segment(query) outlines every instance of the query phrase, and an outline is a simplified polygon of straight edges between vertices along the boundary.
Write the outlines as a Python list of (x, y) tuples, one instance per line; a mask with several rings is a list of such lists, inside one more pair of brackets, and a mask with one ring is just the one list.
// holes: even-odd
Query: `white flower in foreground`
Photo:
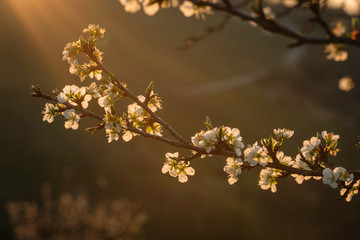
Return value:
[(342, 47), (337, 44), (329, 43), (331, 44), (326, 45), (325, 48), (324, 53), (328, 53), (328, 55), (326, 57), (327, 60), (332, 60), (332, 59), (337, 62), (339, 61), (343, 61), (347, 60), (348, 56), (348, 54), (346, 51), (342, 50)]
[(240, 134), (240, 130), (237, 128), (224, 127), (222, 128), (223, 134), (223, 141), (224, 139), (227, 143), (227, 144), (231, 146), (235, 152), (237, 156), (241, 157), (242, 150), (245, 146), (243, 142), (242, 143), (242, 138)]
[[(72, 98), (79, 89), (79, 87), (75, 85), (66, 85), (63, 89), (63, 91), (58, 94), (57, 97), (58, 102), (63, 103), (67, 102), (68, 100)], [(77, 104), (71, 101), (69, 103), (73, 104), (71, 105), (75, 105)]]
[(240, 158), (236, 159), (230, 157), (226, 159), (227, 164), (226, 164), (223, 169), (228, 175), (228, 181), (230, 185), (232, 185), (238, 181), (238, 175), (240, 175), (242, 170), (241, 171), (241, 166), (243, 163), (241, 159)]
[(177, 177), (178, 173), (177, 166), (177, 160), (179, 156), (179, 153), (177, 152), (173, 153), (167, 153), (165, 154), (166, 162), (165, 160), (164, 165), (162, 168), (162, 173), (165, 174), (168, 172), (169, 172), (170, 176), (175, 177)]
[(166, 160), (162, 169), (162, 173), (166, 174), (168, 171), (170, 176), (174, 177), (178, 177), (179, 182), (184, 183), (188, 181), (188, 175), (192, 177), (195, 173), (195, 170), (191, 167), (189, 167), (190, 162), (188, 162), (178, 161), (179, 155), (178, 151), (174, 153), (166, 153), (165, 158), (167, 159)]
[(191, 167), (189, 167), (190, 162), (184, 163), (186, 162), (182, 162), (178, 163), (178, 178), (179, 182), (184, 183), (188, 181), (188, 179), (187, 175), (191, 176), (195, 175), (195, 170)]
[(54, 107), (54, 105), (50, 103), (46, 103), (45, 106), (44, 110), (40, 113), (44, 114), (43, 119), (43, 121), (47, 121), (48, 123), (52, 123), (54, 120), (54, 118), (57, 114), (58, 116), (58, 108), (56, 107)]
[(214, 150), (216, 144), (218, 140), (218, 128), (214, 128), (205, 132), (203, 131), (195, 134), (195, 136), (191, 137), (191, 140), (194, 145), (199, 147), (204, 148), (207, 153), (210, 153), (213, 148)]
[(338, 176), (339, 174), (339, 180), (342, 181), (351, 182), (354, 178), (354, 174), (349, 174), (345, 168), (341, 167), (337, 167), (333, 170)]
[(135, 103), (128, 105), (128, 114), (131, 120), (136, 121), (142, 121), (143, 119), (142, 115), (144, 112), (143, 108), (135, 102)]
[(261, 188), (265, 190), (270, 189), (274, 194), (277, 190), (277, 188), (276, 186), (277, 182), (276, 179), (280, 171), (272, 168), (265, 168), (263, 169), (262, 169), (259, 175), (259, 183), (258, 183)]
[(274, 134), (278, 137), (276, 138), (283, 139), (287, 139), (293, 136), (294, 132), (294, 131), (283, 128), (284, 129), (282, 129), (278, 128), (280, 129), (275, 129), (273, 130)]
[(63, 112), (64, 117), (67, 119), (67, 120), (64, 125), (66, 129), (72, 128), (74, 130), (78, 129), (79, 125), (78, 123), (80, 119), (80, 116), (76, 114), (74, 109), (68, 109)]
[(266, 149), (265, 149), (262, 147), (258, 146), (258, 142), (255, 142), (253, 145), (248, 147), (244, 152), (244, 161), (249, 163), (252, 166), (254, 166), (258, 164), (262, 166), (266, 166), (268, 163), (268, 157)]
[(62, 60), (66, 61), (71, 65), (73, 65), (77, 63), (76, 56), (77, 58), (77, 55), (81, 49), (81, 44), (79, 40), (78, 41), (70, 43), (67, 43), (67, 44), (64, 49), (62, 53), (63, 53), (63, 57)]
[(307, 160), (312, 162), (315, 160), (311, 157), (315, 154), (314, 152), (316, 148), (320, 145), (321, 141), (321, 140), (316, 137), (313, 137), (309, 140), (307, 140), (303, 141), (303, 146), (300, 150), (302, 154), (305, 158)]
[(87, 89), (88, 88), (84, 87), (79, 88), (78, 86), (74, 85), (67, 85), (62, 89), (64, 90), (57, 95), (57, 100), (61, 103), (69, 102), (72, 105), (77, 106), (79, 102), (84, 109), (86, 109), (87, 108), (89, 104), (88, 103), (92, 98), (91, 94), (87, 94)]
[(347, 76), (340, 78), (338, 84), (338, 88), (343, 91), (349, 91), (355, 87), (355, 83), (352, 79), (351, 77)]
[(339, 180), (339, 174), (335, 172), (328, 168), (325, 168), (323, 171), (323, 177), (322, 179), (324, 184), (330, 185), (331, 187), (335, 189), (338, 185), (337, 181)]

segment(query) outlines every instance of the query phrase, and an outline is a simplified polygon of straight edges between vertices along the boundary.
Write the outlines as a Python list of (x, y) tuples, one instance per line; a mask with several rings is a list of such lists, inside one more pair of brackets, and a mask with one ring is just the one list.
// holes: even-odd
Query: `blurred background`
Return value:
[[(358, 235), (357, 221), (360, 208), (360, 198), (356, 195), (352, 202), (338, 201), (339, 191), (312, 180), (299, 185), (291, 178), (280, 180), (276, 195), (257, 186), (258, 170), (244, 173), (235, 185), (230, 186), (222, 169), (226, 159), (217, 157), (194, 161), (192, 165), (197, 172), (185, 185), (161, 172), (165, 153), (179, 151), (173, 147), (137, 136), (129, 144), (121, 141), (108, 144), (102, 131), (92, 136), (82, 130), (91, 125), (92, 121), (82, 120), (78, 131), (64, 129), (61, 117), (57, 117), (54, 123), (43, 122), (41, 112), (45, 102), (30, 96), (31, 84), (39, 84), (46, 93), (56, 88), (61, 89), (68, 84), (80, 84), (76, 77), (69, 74), (67, 62), (62, 61), (62, 51), (67, 42), (76, 40), (86, 26), (91, 23), (105, 27), (108, 33), (98, 46), (104, 53), (104, 64), (136, 94), (143, 94), (150, 80), (155, 82), (155, 91), (163, 98), (164, 108), (158, 114), (188, 139), (203, 128), (205, 117), (210, 116), (214, 126), (224, 125), (239, 128), (246, 144), (250, 144), (272, 134), (274, 128), (289, 128), (296, 132), (283, 149), (286, 154), (295, 156), (303, 141), (324, 130), (340, 134), (340, 152), (333, 162), (348, 169), (360, 169), (359, 154), (355, 146), (360, 130), (359, 124), (360, 114), (359, 87), (347, 92), (338, 89), (338, 78), (348, 75), (359, 83), (359, 49), (349, 47), (349, 60), (341, 63), (326, 60), (322, 46), (305, 46), (294, 49), (285, 48), (290, 41), (282, 37), (270, 35), (240, 20), (232, 19), (225, 29), (185, 51), (176, 50), (176, 46), (182, 42), (185, 35), (201, 33), (205, 28), (221, 21), (223, 15), (217, 13), (203, 21), (184, 17), (178, 9), (162, 10), (151, 18), (142, 13), (130, 14), (125, 12), (122, 5), (117, 0), (1, 0), (0, 5), (0, 37), (1, 68), (0, 95), (2, 136), (1, 141), (0, 176), (0, 239), (14, 239), (15, 225), (10, 223), (8, 209), (11, 202), (25, 201), (43, 205), (42, 190), (45, 183), (50, 184), (55, 198), (67, 191), (74, 199), (85, 195), (88, 210), (99, 202), (106, 204), (117, 199), (125, 199), (139, 207), (145, 216), (136, 236), (145, 239), (327, 239), (344, 238)], [(291, 26), (295, 20), (283, 19)]]

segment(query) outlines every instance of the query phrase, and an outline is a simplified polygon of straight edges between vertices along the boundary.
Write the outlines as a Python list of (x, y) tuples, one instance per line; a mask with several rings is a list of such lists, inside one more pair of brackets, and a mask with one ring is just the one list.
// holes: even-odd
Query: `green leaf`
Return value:
[(213, 128), (213, 127), (210, 119), (207, 115), (206, 120), (204, 123), (208, 130), (214, 129)]

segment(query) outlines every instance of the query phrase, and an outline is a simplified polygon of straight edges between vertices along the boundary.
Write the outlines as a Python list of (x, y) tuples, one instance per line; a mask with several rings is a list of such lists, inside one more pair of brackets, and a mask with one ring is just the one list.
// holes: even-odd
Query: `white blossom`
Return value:
[(64, 125), (66, 129), (72, 128), (74, 130), (78, 129), (79, 125), (78, 123), (80, 119), (80, 116), (76, 114), (74, 109), (68, 109), (63, 112), (64, 117), (67, 119), (67, 120)]
[(351, 182), (354, 178), (354, 174), (350, 174), (345, 168), (341, 167), (337, 167), (333, 170), (338, 176), (339, 174), (339, 180), (342, 181)]
[(83, 29), (83, 33), (88, 33), (93, 36), (96, 37), (98, 37), (103, 38), (104, 36), (105, 30), (106, 32), (105, 28), (102, 28), (98, 25), (93, 24), (89, 24), (87, 28)]
[(313, 157), (315, 149), (320, 145), (321, 141), (321, 140), (316, 137), (313, 137), (309, 140), (307, 140), (303, 141), (303, 146), (300, 150), (300, 151), (305, 158), (307, 160), (311, 162), (315, 161), (314, 160)]
[(332, 133), (327, 133), (327, 131), (323, 131), (321, 134), (321, 136), (322, 136), (324, 140), (331, 142), (337, 142), (340, 137), (339, 135), (336, 135)]
[(337, 142), (340, 137), (339, 136), (332, 133), (327, 133), (327, 131), (323, 131), (321, 135), (323, 139), (324, 139), (326, 143), (325, 150), (329, 152), (330, 154), (331, 155), (336, 156), (339, 149), (337, 147), (338, 142)]
[(229, 157), (226, 161), (228, 163), (224, 166), (223, 170), (228, 174), (228, 181), (230, 185), (232, 185), (238, 181), (238, 175), (242, 174), (241, 173), (241, 166), (243, 163), (241, 159), (239, 158), (234, 159), (234, 158)]
[(180, 162), (178, 165), (178, 178), (179, 182), (184, 183), (188, 181), (188, 177), (186, 176), (193, 176), (195, 174), (195, 170), (191, 167), (189, 167), (190, 162), (184, 163), (185, 162)]
[(263, 147), (258, 146), (258, 142), (255, 142), (253, 145), (248, 147), (244, 152), (244, 161), (249, 163), (252, 166), (254, 166), (258, 164), (262, 166), (266, 166), (268, 163), (268, 157), (266, 149)]
[(168, 171), (170, 176), (174, 177), (178, 177), (179, 182), (184, 183), (188, 181), (188, 175), (191, 176), (195, 174), (195, 170), (191, 167), (189, 167), (190, 162), (188, 162), (178, 161), (179, 155), (178, 151), (174, 153), (167, 153), (165, 154), (166, 162), (165, 160), (164, 165), (162, 168), (162, 173), (166, 174)]
[(43, 119), (43, 121), (47, 121), (48, 123), (52, 123), (54, 120), (54, 118), (57, 114), (58, 116), (58, 111), (59, 109), (52, 104), (50, 103), (46, 103), (45, 106), (44, 110), (40, 113), (44, 114)]
[(173, 153), (166, 153), (165, 156), (166, 160), (162, 169), (162, 173), (167, 174), (165, 173), (169, 172), (170, 176), (175, 177), (177, 177), (177, 167), (176, 169), (177, 164), (177, 160), (179, 156), (179, 153), (177, 152)]
[(339, 175), (337, 172), (335, 172), (328, 168), (325, 168), (322, 173), (323, 173), (323, 177), (322, 179), (324, 184), (326, 184), (330, 186), (335, 189), (338, 185), (337, 181), (338, 181), (340, 176)]
[(278, 129), (274, 129), (273, 131), (276, 136), (280, 139), (287, 139), (293, 136), (294, 132), (294, 131), (286, 129), (285, 128), (281, 129), (280, 128)]
[(238, 157), (240, 157), (243, 149), (245, 145), (244, 144), (242, 141), (242, 137), (241, 137), (239, 129), (235, 128), (225, 127), (222, 128), (223, 134), (223, 140), (225, 140), (227, 144), (231, 146)]
[[(162, 109), (162, 102), (160, 98), (152, 91), (151, 91), (149, 95), (149, 103), (148, 101), (147, 105), (150, 109), (152, 112), (156, 112), (158, 109)], [(138, 98), (141, 102), (145, 102), (146, 98), (142, 95), (139, 95)]]
[(133, 137), (134, 136), (140, 135), (139, 134), (126, 130), (124, 130), (124, 134), (123, 134), (122, 138), (125, 142), (129, 142)]
[(277, 190), (277, 186), (276, 188), (277, 181), (276, 180), (280, 172), (279, 171), (279, 170), (271, 168), (263, 168), (260, 173), (259, 176), (259, 183), (258, 183), (261, 188), (265, 190), (270, 189), (274, 194)]
[(208, 153), (212, 152), (210, 151), (215, 148), (215, 145), (218, 140), (218, 128), (214, 128), (205, 132), (203, 131), (200, 132), (191, 138), (191, 140), (194, 145), (206, 149), (204, 150)]
[(91, 94), (87, 94), (87, 90), (85, 86), (80, 88), (78, 86), (74, 85), (67, 85), (62, 89), (64, 90), (57, 95), (57, 100), (61, 103), (69, 102), (72, 105), (77, 106), (79, 102), (81, 106), (85, 109), (87, 108), (89, 104), (88, 103), (92, 98)]

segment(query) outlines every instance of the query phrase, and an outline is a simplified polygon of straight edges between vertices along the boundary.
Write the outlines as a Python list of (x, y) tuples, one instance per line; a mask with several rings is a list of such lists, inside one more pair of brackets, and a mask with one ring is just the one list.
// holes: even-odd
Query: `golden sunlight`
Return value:
[[(51, 60), (54, 59), (52, 46), (54, 43), (54, 39), (71, 34), (71, 27), (80, 23), (81, 21), (77, 13), (71, 9), (71, 6), (67, 5), (65, 1), (51, 0), (6, 0), (11, 9), (14, 13), (24, 29), (24, 38), (28, 39), (34, 45), (40, 56), (44, 58), (51, 68), (54, 70), (56, 64)], [(55, 52), (59, 52), (58, 48)], [(66, 42), (65, 38), (63, 42)]]

